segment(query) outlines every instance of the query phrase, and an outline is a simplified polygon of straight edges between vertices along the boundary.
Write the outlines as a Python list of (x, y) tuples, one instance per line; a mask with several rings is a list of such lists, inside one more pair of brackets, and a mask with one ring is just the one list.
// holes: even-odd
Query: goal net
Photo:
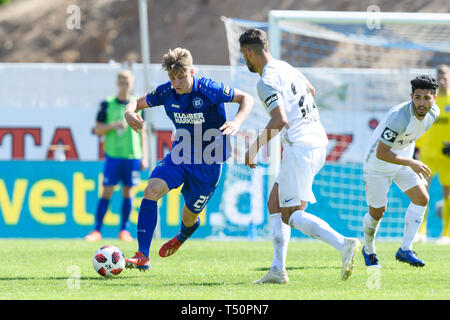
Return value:
[[(376, 10), (365, 12), (275, 11), (269, 12), (269, 22), (259, 22), (223, 17), (228, 41), (230, 63), (235, 86), (255, 96), (255, 106), (243, 129), (250, 128), (264, 128), (268, 120), (266, 112), (258, 100), (256, 90), (257, 75), (248, 72), (239, 50), (239, 36), (248, 28), (256, 27), (268, 32), (270, 49), (273, 56), (281, 59), (300, 69), (316, 89), (315, 99), (330, 141), (326, 165), (315, 178), (314, 192), (318, 201), (307, 209), (324, 218), (333, 227), (344, 235), (362, 237), (362, 218), (367, 211), (362, 166), (366, 144), (374, 128), (391, 107), (409, 99), (410, 80), (421, 73), (435, 76), (436, 65), (450, 64), (450, 14), (412, 13), (384, 13)], [(403, 235), (404, 214), (410, 200), (393, 184), (388, 194), (388, 208), (378, 234), (381, 238), (399, 238)], [(230, 181), (253, 181), (266, 184), (269, 190), (274, 178), (260, 181), (254, 179), (255, 172), (244, 167), (228, 166), (225, 176), (225, 185)], [(433, 236), (439, 236), (440, 220), (429, 224), (429, 233)], [(433, 193), (439, 193), (437, 183), (432, 183), (430, 191), (431, 198), (430, 209), (433, 209)], [(279, 161), (278, 155), (274, 151), (275, 161)], [(263, 202), (264, 216), (268, 212)], [(252, 204), (254, 199), (250, 196), (248, 200)], [(431, 213), (428, 219), (435, 219)]]

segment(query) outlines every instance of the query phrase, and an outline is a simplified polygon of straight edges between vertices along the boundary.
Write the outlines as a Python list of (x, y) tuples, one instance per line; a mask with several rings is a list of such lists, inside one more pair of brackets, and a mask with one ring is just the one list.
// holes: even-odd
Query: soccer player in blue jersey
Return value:
[[(166, 113), (176, 127), (176, 131), (171, 151), (152, 171), (140, 206), (137, 229), (138, 249), (134, 257), (126, 260), (126, 267), (146, 270), (150, 268), (149, 255), (150, 246), (157, 221), (157, 201), (170, 190), (183, 185), (182, 192), (185, 202), (182, 212), (182, 222), (180, 232), (160, 248), (159, 253), (160, 257), (167, 257), (175, 253), (200, 225), (199, 214), (212, 196), (220, 177), (222, 164), (230, 154), (231, 150), (227, 136), (235, 134), (250, 112), (253, 105), (253, 99), (249, 94), (210, 79), (194, 77), (192, 56), (188, 49), (177, 48), (164, 55), (162, 66), (168, 73), (170, 81), (159, 86), (150, 93), (128, 104), (126, 108), (125, 119), (132, 128), (138, 132), (143, 129), (144, 122), (137, 112), (141, 109), (163, 105)], [(234, 119), (227, 122), (224, 103), (234, 102), (239, 104), (239, 109)]]

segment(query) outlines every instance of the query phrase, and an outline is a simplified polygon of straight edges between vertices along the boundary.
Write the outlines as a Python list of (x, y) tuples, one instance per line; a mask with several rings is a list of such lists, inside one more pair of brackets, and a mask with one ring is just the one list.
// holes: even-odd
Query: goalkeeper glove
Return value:
[(450, 142), (444, 142), (444, 148), (442, 150), (443, 154), (447, 156), (450, 156)]

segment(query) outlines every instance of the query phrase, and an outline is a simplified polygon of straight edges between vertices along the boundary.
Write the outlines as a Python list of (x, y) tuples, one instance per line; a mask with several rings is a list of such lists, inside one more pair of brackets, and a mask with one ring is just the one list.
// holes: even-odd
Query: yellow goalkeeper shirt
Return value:
[(450, 92), (446, 96), (437, 96), (436, 103), (440, 110), (440, 114), (438, 118), (434, 123), (428, 130), (416, 143), (416, 147), (420, 149), (421, 155), (428, 157), (435, 157), (442, 156), (442, 149), (444, 145), (443, 142), (450, 142)]

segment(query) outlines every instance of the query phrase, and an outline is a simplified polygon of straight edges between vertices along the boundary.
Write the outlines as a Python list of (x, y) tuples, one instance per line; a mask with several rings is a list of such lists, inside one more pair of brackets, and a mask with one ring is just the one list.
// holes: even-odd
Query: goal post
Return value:
[[(275, 10), (269, 11), (268, 24), (269, 46), (273, 56), (280, 59), (284, 58), (284, 52), (296, 50), (300, 55), (298, 59), (301, 66), (354, 67), (385, 68), (396, 68), (427, 67), (441, 63), (448, 63), (450, 56), (450, 13), (416, 13), (394, 12), (381, 12), (377, 6), (371, 6), (364, 12)], [(300, 54), (308, 50), (309, 55), (316, 55), (317, 59), (309, 62), (311, 58)], [(389, 60), (381, 58), (388, 55)]]
[(425, 25), (439, 25), (450, 26), (450, 14), (442, 13), (418, 13), (396, 12), (381, 12), (376, 10), (363, 12), (341, 11), (306, 11), (284, 10), (269, 10), (268, 21), (269, 25), (268, 30), (270, 42), (269, 44), (272, 55), (277, 58), (281, 58), (281, 31), (284, 23), (295, 22), (325, 23), (330, 24), (352, 24), (365, 25), (369, 28), (378, 28), (383, 24)]

